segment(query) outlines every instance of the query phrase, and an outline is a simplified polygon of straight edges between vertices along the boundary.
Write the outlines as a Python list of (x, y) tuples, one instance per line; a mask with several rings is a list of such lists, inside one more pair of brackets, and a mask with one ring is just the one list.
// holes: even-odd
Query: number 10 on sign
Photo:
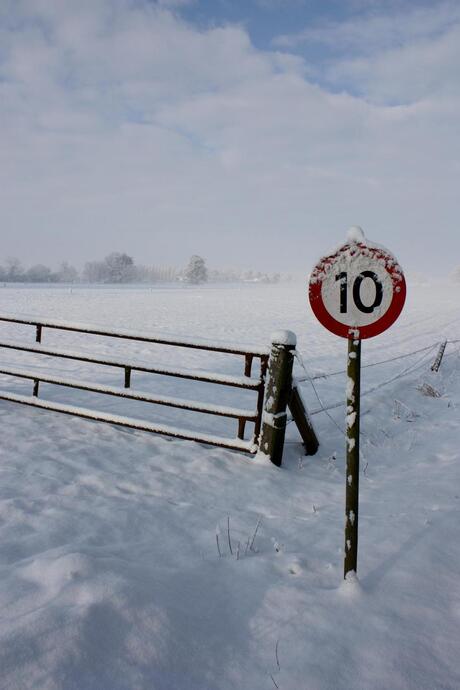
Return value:
[(347, 442), (346, 449), (347, 460), (346, 481), (344, 576), (357, 571), (359, 494), (360, 389), (361, 357), (361, 340), (379, 335), (394, 323), (402, 311), (406, 295), (406, 286), (403, 273), (395, 257), (386, 250), (367, 241), (361, 228), (354, 227), (349, 230), (347, 242), (334, 253), (322, 258), (311, 273), (309, 285), (309, 300), (314, 313), (323, 326), (333, 333), (348, 340), (346, 415)]

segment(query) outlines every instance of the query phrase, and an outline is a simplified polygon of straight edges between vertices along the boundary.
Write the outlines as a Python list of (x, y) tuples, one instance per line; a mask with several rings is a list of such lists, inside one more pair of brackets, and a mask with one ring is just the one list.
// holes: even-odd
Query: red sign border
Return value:
[[(355, 338), (365, 339), (377, 336), (389, 328), (397, 319), (401, 313), (405, 303), (407, 291), (405, 278), (399, 265), (394, 256), (387, 251), (377, 247), (369, 246), (363, 243), (347, 243), (334, 254), (323, 258), (315, 267), (310, 276), (309, 289), (309, 301), (314, 314), (324, 327), (336, 335), (349, 339)], [(390, 306), (383, 316), (372, 324), (358, 328), (351, 327), (338, 321), (326, 310), (322, 297), (322, 282), (319, 276), (343, 253), (352, 251), (354, 247), (370, 252), (373, 258), (380, 261), (384, 261), (386, 270), (391, 277), (393, 285), (393, 296)]]

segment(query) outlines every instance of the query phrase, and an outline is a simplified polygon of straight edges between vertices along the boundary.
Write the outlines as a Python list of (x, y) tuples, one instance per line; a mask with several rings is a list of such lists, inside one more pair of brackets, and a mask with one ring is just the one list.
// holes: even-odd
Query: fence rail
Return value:
[[(114, 358), (104, 357), (93, 357), (86, 354), (70, 351), (31, 345), (22, 345), (12, 341), (0, 341), (0, 348), (10, 349), (32, 353), (40, 354), (89, 363), (120, 368), (125, 370), (156, 374), (192, 380), (201, 382), (218, 384), (256, 391), (260, 383), (260, 379), (247, 376), (239, 376), (222, 375), (198, 370), (169, 368), (165, 367), (151, 367), (139, 363), (122, 361)], [(125, 387), (129, 389), (129, 381), (125, 379)]]
[(0, 374), (61, 386), (129, 399), (198, 412), (231, 418), (244, 419), (254, 422), (257, 418), (257, 411), (244, 410), (237, 408), (204, 403), (197, 401), (188, 400), (156, 395), (138, 391), (128, 391), (124, 388), (100, 385), (88, 382), (62, 378), (30, 371), (0, 367)]
[[(0, 374), (26, 379), (33, 381), (33, 395), (27, 396), (0, 391), (1, 399), (128, 427), (251, 453), (256, 452), (262, 421), (265, 380), (269, 357), (269, 349), (250, 346), (243, 347), (204, 340), (163, 338), (135, 332), (121, 331), (117, 332), (74, 323), (14, 317), (9, 315), (0, 315), (0, 322), (33, 326), (36, 330), (35, 339), (38, 344), (29, 344), (8, 340), (0, 340), (0, 348), (124, 369), (124, 387), (108, 386), (11, 367), (0, 367)], [(49, 329), (150, 343), (181, 348), (188, 348), (244, 357), (244, 374), (240, 376), (226, 375), (194, 369), (148, 366), (142, 363), (122, 361), (116, 358), (94, 356), (84, 353), (47, 347), (41, 344), (45, 328)], [(95, 410), (38, 399), (40, 382), (65, 387), (201, 413), (237, 419), (238, 425), (236, 438), (228, 438), (180, 429), (167, 425), (161, 425), (110, 413), (99, 412)], [(131, 375), (133, 371), (148, 373), (237, 388), (257, 392), (255, 410), (248, 410), (191, 400), (151, 394), (146, 392), (131, 390)], [(244, 440), (246, 422), (254, 423), (254, 428), (251, 440)], [(260, 360), (258, 376), (251, 376), (254, 357)]]
[(258, 357), (269, 356), (269, 349), (258, 346), (248, 346), (240, 347), (236, 345), (201, 339), (183, 338), (178, 339), (161, 337), (144, 333), (129, 331), (115, 331), (98, 328), (84, 324), (55, 320), (39, 320), (31, 318), (22, 318), (0, 314), (0, 321), (33, 326), (37, 329), (36, 334), (36, 341), (41, 343), (41, 336), (44, 328), (102, 336), (163, 345), (187, 348), (238, 355), (250, 355)]
[(55, 402), (51, 402), (17, 394), (7, 393), (0, 390), (0, 399), (67, 414), (95, 421), (110, 423), (143, 431), (147, 431), (186, 440), (190, 440), (230, 449), (251, 453), (256, 452), (257, 448), (252, 440), (248, 441), (237, 439), (226, 439), (222, 437), (196, 432), (187, 432), (181, 429), (167, 425), (159, 425), (143, 420), (139, 420), (110, 413), (98, 412), (84, 408)]

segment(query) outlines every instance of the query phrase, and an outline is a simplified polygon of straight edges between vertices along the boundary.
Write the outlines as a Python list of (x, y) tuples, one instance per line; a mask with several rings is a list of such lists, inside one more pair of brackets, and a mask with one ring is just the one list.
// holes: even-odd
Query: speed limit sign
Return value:
[(386, 250), (367, 242), (360, 228), (352, 228), (349, 232), (349, 241), (334, 253), (321, 259), (311, 273), (309, 287), (309, 300), (314, 313), (323, 326), (336, 335), (348, 338), (366, 339), (380, 334), (394, 323), (402, 311), (406, 296), (406, 285), (403, 273), (395, 257)]
[(361, 228), (355, 226), (349, 230), (347, 242), (333, 253), (321, 259), (311, 273), (309, 283), (309, 299), (312, 310), (322, 325), (334, 334), (348, 339), (346, 402), (346, 477), (344, 575), (345, 579), (355, 577), (357, 569), (358, 536), (359, 480), (361, 340), (379, 335), (394, 323), (402, 311), (406, 296), (406, 285), (403, 273), (396, 259), (390, 252), (367, 241)]

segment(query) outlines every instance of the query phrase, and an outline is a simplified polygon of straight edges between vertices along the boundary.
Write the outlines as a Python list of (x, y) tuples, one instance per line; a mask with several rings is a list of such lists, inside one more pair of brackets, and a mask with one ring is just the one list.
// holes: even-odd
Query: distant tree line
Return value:
[(241, 271), (229, 269), (219, 270), (213, 269), (209, 270), (204, 259), (197, 255), (193, 255), (185, 268), (149, 266), (135, 264), (134, 259), (126, 253), (112, 252), (102, 260), (87, 262), (81, 272), (65, 260), (56, 271), (42, 264), (35, 264), (26, 269), (18, 258), (7, 258), (0, 267), (0, 282), (7, 283), (73, 283), (77, 282), (84, 283), (114, 284), (133, 283), (168, 283), (178, 281), (194, 285), (202, 284), (208, 281), (213, 282), (236, 282), (277, 283), (280, 279), (280, 273), (271, 274), (249, 271)]
[(7, 258), (3, 265), (0, 265), (0, 282), (7, 282), (48, 283), (70, 283), (78, 280), (78, 271), (67, 262), (63, 262), (57, 271), (54, 271), (48, 267), (42, 264), (35, 264), (25, 269), (19, 259), (15, 258)]

